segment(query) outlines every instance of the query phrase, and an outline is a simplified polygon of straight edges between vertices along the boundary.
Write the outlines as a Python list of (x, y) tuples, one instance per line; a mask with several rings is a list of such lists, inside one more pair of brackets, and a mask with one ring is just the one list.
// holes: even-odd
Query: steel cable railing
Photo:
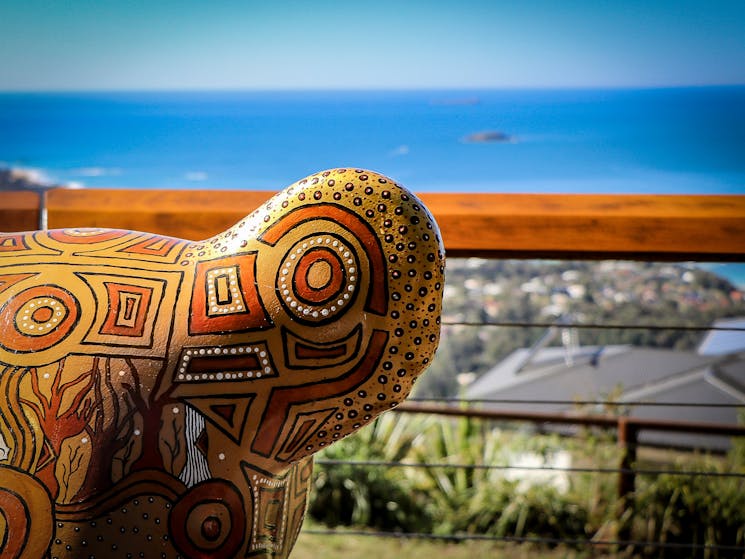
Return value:
[(441, 325), (446, 326), (483, 327), (530, 328), (588, 329), (611, 330), (653, 330), (658, 331), (671, 330), (691, 332), (723, 331), (740, 332), (745, 332), (745, 327), (706, 325), (672, 325), (656, 324), (634, 325), (612, 324), (561, 322), (508, 321), (458, 321), (443, 319)]
[(521, 536), (502, 536), (479, 534), (455, 534), (443, 535), (428, 533), (390, 532), (370, 530), (329, 530), (308, 528), (301, 531), (305, 534), (316, 536), (352, 536), (436, 540), (450, 542), (475, 541), (488, 541), (506, 543), (547, 545), (551, 546), (564, 545), (574, 547), (613, 547), (623, 549), (630, 548), (638, 550), (647, 548), (676, 550), (693, 552), (697, 551), (704, 552), (710, 551), (742, 553), (745, 549), (741, 546), (718, 544), (672, 542), (645, 540), (621, 539), (588, 539)]
[(407, 468), (438, 469), (492, 470), (548, 471), (571, 473), (635, 474), (648, 475), (697, 476), (701, 475), (709, 477), (736, 478), (745, 479), (745, 472), (726, 472), (662, 469), (628, 468), (570, 467), (543, 465), (539, 466), (521, 465), (491, 464), (430, 463), (391, 461), (359, 460), (316, 459), (315, 464), (326, 466), (339, 466), (344, 465), (356, 467)]
[[(692, 556), (705, 556), (711, 553), (718, 554), (745, 553), (745, 547), (720, 543), (695, 543), (642, 539), (630, 537), (620, 537), (612, 539), (596, 538), (579, 538), (501, 535), (465, 533), (453, 533), (449, 534), (389, 532), (375, 530), (319, 529), (307, 529), (303, 532), (310, 535), (345, 535), (373, 537), (414, 538), (457, 542), (471, 540), (510, 544), (521, 544), (525, 543), (551, 546), (562, 545), (577, 548), (590, 548), (597, 549), (609, 547), (619, 550), (642, 550), (649, 554), (654, 550), (667, 550), (671, 552), (688, 553)], [(725, 471), (665, 468), (655, 468), (632, 466), (629, 460), (624, 460), (618, 467), (572, 466), (503, 464), (475, 464), (440, 462), (424, 462), (393, 460), (366, 460), (321, 458), (316, 460), (316, 464), (328, 468), (347, 466), (355, 468), (406, 468), (436, 470), (488, 471), (492, 470), (533, 472), (540, 471), (569, 474), (618, 475), (621, 479), (619, 486), (629, 488), (627, 481), (624, 485), (624, 477), (647, 476), (703, 477), (724, 479), (745, 480), (745, 471)], [(745, 436), (745, 427), (730, 426), (738, 435)], [(627, 448), (635, 457), (637, 442)], [(459, 408), (461, 415), (469, 417), (468, 409)], [(630, 535), (622, 532), (619, 536)], [(459, 410), (450, 410), (454, 414)]]
[[(691, 556), (705, 556), (710, 553), (727, 555), (732, 553), (743, 554), (745, 550), (743, 546), (714, 543), (694, 543), (640, 539), (631, 537), (614, 539), (551, 537), (456, 533), (451, 534), (391, 532), (377, 530), (325, 529), (304, 529), (305, 534), (316, 536), (354, 536), (434, 540), (455, 542), (470, 541), (486, 541), (509, 544), (530, 544), (554, 546), (561, 545), (577, 548), (610, 548), (618, 550), (645, 550), (648, 554), (654, 550), (668, 550), (672, 552), (687, 553)], [(407, 468), (437, 470), (487, 471), (491, 470), (512, 471), (542, 471), (571, 474), (591, 474), (629, 476), (658, 476), (662, 475), (745, 480), (745, 471), (738, 472), (665, 468), (620, 467), (589, 467), (544, 465), (484, 464), (409, 462), (394, 460), (374, 460), (332, 459), (323, 458), (315, 460), (317, 465), (328, 467), (349, 466), (355, 468)]]
[[(745, 480), (745, 471), (723, 471), (665, 467), (642, 467), (636, 464), (637, 450), (651, 445), (638, 443), (639, 431), (657, 429), (676, 432), (694, 432), (745, 437), (745, 426), (724, 424), (663, 420), (647, 420), (627, 415), (635, 408), (745, 409), (745, 403), (703, 402), (688, 401), (674, 402), (656, 402), (636, 400), (571, 399), (481, 398), (413, 397), (397, 408), (398, 412), (419, 413), (480, 418), (484, 420), (529, 422), (535, 424), (562, 423), (616, 430), (622, 460), (617, 467), (539, 465), (501, 464), (479, 464), (390, 460), (318, 459), (315, 463), (326, 468), (345, 466), (356, 468), (414, 468), (430, 470), (441, 470), (538, 472), (542, 471), (565, 474), (619, 475), (619, 502), (633, 503), (636, 476), (661, 476)], [(631, 537), (630, 531), (620, 531), (617, 538), (578, 538), (455, 533), (450, 534), (387, 532), (375, 530), (339, 530), (309, 529), (304, 532), (310, 535), (329, 535), (340, 534), (376, 537), (415, 538), (448, 541), (480, 540), (507, 543), (524, 543), (553, 546), (560, 545), (597, 549), (610, 547), (615, 549), (640, 551), (667, 550), (671, 553), (684, 553), (693, 556), (729, 556), (733, 553), (739, 556), (745, 553), (745, 547), (718, 542), (709, 543), (666, 541)], [(721, 331), (730, 332), (745, 332), (745, 328), (721, 326), (615, 325), (528, 322), (486, 322), (444, 321), (443, 326), (534, 328), (574, 328), (676, 330), (695, 332)], [(572, 410), (562, 413), (546, 413), (534, 411), (542, 406), (563, 406)], [(586, 408), (604, 410), (604, 414), (588, 414)], [(510, 405), (510, 410), (499, 408)]]
[[(745, 224), (745, 197), (738, 196), (663, 197), (659, 196), (467, 195), (453, 193), (428, 196), (426, 201), (440, 224), (448, 255), (525, 258), (540, 256), (546, 258), (604, 258), (729, 261), (745, 259), (745, 246), (742, 241)], [(132, 201), (132, 192), (53, 190), (49, 195), (49, 218), (51, 227), (102, 226), (149, 231), (186, 238), (207, 238), (235, 222), (251, 209), (245, 204), (257, 204), (269, 196), (252, 197), (252, 193), (210, 192), (210, 196), (185, 196), (180, 192), (156, 192), (145, 199), (142, 192), (138, 193), (138, 208), (120, 213), (121, 200)], [(689, 555), (714, 552), (743, 554), (744, 548), (737, 546), (600, 538), (593, 540), (566, 538), (455, 534), (448, 536), (418, 533), (408, 534), (368, 531), (344, 531), (343, 534), (384, 537), (412, 537), (453, 541), (470, 540), (493, 540), (511, 543), (588, 546), (597, 549), (605, 546), (668, 549)], [(447, 328), (554, 328), (616, 330), (644, 329), (654, 331), (673, 329), (692, 333), (708, 331), (741, 331), (745, 329), (719, 326), (583, 324), (530, 321), (473, 322), (444, 319), (441, 323)], [(27, 230), (36, 227), (38, 213), (37, 201), (27, 201), (27, 193), (6, 194), (0, 209), (0, 226), (8, 231)], [(587, 405), (613, 407), (662, 405), (686, 407), (737, 408), (736, 404), (601, 402), (586, 400), (561, 403), (572, 406)], [(626, 433), (623, 444), (632, 459), (639, 445), (635, 439), (637, 424), (626, 425), (624, 418), (610, 418), (600, 426)], [(468, 406), (511, 404), (533, 407), (553, 401), (505, 400), (500, 402), (485, 399)], [(531, 418), (529, 414), (512, 414), (514, 420), (544, 424), (546, 416)], [(617, 469), (607, 469), (627, 476), (640, 471), (623, 465), (631, 463), (627, 460)], [(454, 399), (427, 400), (434, 404), (464, 404)], [(305, 530), (309, 534), (333, 534), (337, 531)]]
[(745, 408), (745, 404), (723, 403), (677, 402), (622, 401), (604, 400), (584, 400), (580, 399), (574, 400), (522, 399), (487, 398), (471, 398), (467, 399), (457, 398), (411, 397), (406, 402), (425, 402), (445, 404), (455, 404), (459, 406), (473, 406), (485, 404), (501, 404), (533, 406), (550, 405), (590, 406), (605, 407), (683, 407), (716, 408)]

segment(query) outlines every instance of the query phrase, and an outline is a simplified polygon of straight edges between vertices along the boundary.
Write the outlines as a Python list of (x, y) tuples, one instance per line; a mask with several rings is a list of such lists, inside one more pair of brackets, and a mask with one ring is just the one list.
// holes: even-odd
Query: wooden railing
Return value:
[[(521, 258), (541, 257), (558, 258), (628, 258), (636, 260), (673, 260), (728, 261), (745, 259), (745, 195), (637, 195), (424, 193), (420, 196), (439, 222), (448, 255)], [(55, 189), (41, 195), (31, 192), (0, 192), (0, 231), (17, 231), (38, 229), (41, 207), (46, 208), (49, 228), (78, 227), (108, 227), (147, 231), (196, 240), (206, 238), (232, 225), (274, 194), (260, 191), (88, 190)]]
[[(624, 258), (633, 260), (708, 261), (745, 261), (745, 196), (721, 195), (594, 195), (446, 193), (420, 195), (439, 223), (447, 253), (451, 257), (598, 259)], [(49, 228), (80, 227), (106, 227), (139, 230), (191, 239), (204, 239), (224, 230), (266, 201), (273, 193), (253, 191), (57, 190), (39, 194), (32, 192), (0, 192), (0, 231), (19, 231), (37, 229), (44, 212)], [(402, 405), (399, 412), (467, 416), (500, 421), (525, 421), (537, 425), (556, 423), (614, 428), (623, 456), (617, 467), (619, 502), (628, 504), (635, 487), (637, 434), (643, 429), (705, 433), (745, 437), (745, 426), (671, 421), (648, 421), (626, 417), (568, 414), (548, 414), (532, 411), (503, 411), (473, 407), (428, 405), (415, 402)], [(584, 544), (630, 544), (628, 533), (620, 532), (621, 542), (589, 541)], [(705, 549), (704, 545), (690, 546), (690, 551)], [(646, 542), (646, 545), (662, 546), (666, 543)], [(515, 538), (500, 538), (506, 541), (519, 541)], [(316, 531), (326, 537), (329, 531)], [(619, 516), (627, 509), (619, 507)], [(466, 539), (474, 536), (450, 537)]]

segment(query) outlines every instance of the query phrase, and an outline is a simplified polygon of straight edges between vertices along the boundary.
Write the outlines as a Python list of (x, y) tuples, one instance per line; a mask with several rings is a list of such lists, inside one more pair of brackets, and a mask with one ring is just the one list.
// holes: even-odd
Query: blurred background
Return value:
[[(0, 191), (56, 187), (276, 191), (314, 172), (336, 166), (374, 169), (418, 192), (468, 193), (745, 194), (745, 3), (740, 0), (618, 1), (579, 0), (506, 2), (485, 0), (211, 1), (4, 0), (0, 9)], [(741, 262), (650, 262), (646, 260), (486, 260), (474, 256), (448, 260), (442, 342), (436, 359), (415, 389), (416, 404), (458, 405), (463, 415), (455, 421), (435, 415), (389, 415), (319, 456), (309, 513), (313, 520), (301, 536), (296, 557), (400, 555), (407, 557), (629, 557), (742, 557), (745, 546), (745, 444), (741, 435), (745, 402), (745, 265)], [(626, 417), (642, 421), (689, 421), (674, 432), (621, 431)], [(409, 532), (421, 536), (412, 545), (361, 536)], [(588, 417), (587, 424), (547, 422), (544, 413)], [(692, 421), (725, 424), (714, 437), (702, 434)], [(352, 526), (335, 539), (326, 527)], [(480, 419), (473, 411), (497, 414)]]
[(129, 2), (5, 0), (0, 11), (0, 169), (23, 169), (28, 180), (81, 187), (279, 189), (308, 174), (333, 166), (368, 167), (392, 176), (416, 191), (745, 193), (745, 5), (738, 1), (593, 2), (588, 0), (508, 2), (482, 0), (317, 2), (195, 1)]

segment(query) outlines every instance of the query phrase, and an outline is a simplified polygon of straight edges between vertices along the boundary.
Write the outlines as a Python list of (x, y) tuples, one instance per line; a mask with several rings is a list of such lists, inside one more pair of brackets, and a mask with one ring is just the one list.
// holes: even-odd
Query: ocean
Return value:
[[(311, 173), (336, 166), (370, 168), (397, 179), (414, 191), (477, 192), (630, 193), (745, 193), (745, 86), (700, 88), (588, 90), (193, 92), (0, 93), (0, 166), (30, 169), (52, 182), (88, 187), (278, 190)], [(728, 264), (711, 268), (745, 289), (745, 264)]]
[(365, 167), (389, 175), (415, 191), (484, 192), (745, 193), (745, 87), (672, 88), (668, 89), (455, 91), (137, 92), (0, 94), (0, 165), (35, 169), (55, 183), (71, 183), (87, 187), (249, 189), (277, 190), (313, 172), (336, 166)]

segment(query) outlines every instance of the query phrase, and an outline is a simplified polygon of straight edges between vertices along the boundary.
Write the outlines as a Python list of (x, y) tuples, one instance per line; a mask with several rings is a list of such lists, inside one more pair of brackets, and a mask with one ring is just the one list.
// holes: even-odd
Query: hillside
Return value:
[[(561, 322), (579, 324), (639, 326), (631, 329), (582, 328), (563, 330), (563, 342), (582, 345), (605, 344), (627, 344), (692, 350), (697, 346), (705, 332), (675, 329), (681, 326), (706, 327), (719, 318), (745, 315), (744, 294), (724, 278), (689, 264), (652, 263), (621, 261), (582, 262), (520, 260), (449, 259), (447, 265), (442, 342), (432, 366), (419, 382), (415, 394), (419, 397), (452, 397), (458, 393), (457, 375), (466, 371), (481, 375), (515, 349), (530, 346), (546, 331), (546, 326), (474, 326), (461, 323), (538, 324)], [(646, 329), (642, 326), (667, 326), (671, 329)]]

